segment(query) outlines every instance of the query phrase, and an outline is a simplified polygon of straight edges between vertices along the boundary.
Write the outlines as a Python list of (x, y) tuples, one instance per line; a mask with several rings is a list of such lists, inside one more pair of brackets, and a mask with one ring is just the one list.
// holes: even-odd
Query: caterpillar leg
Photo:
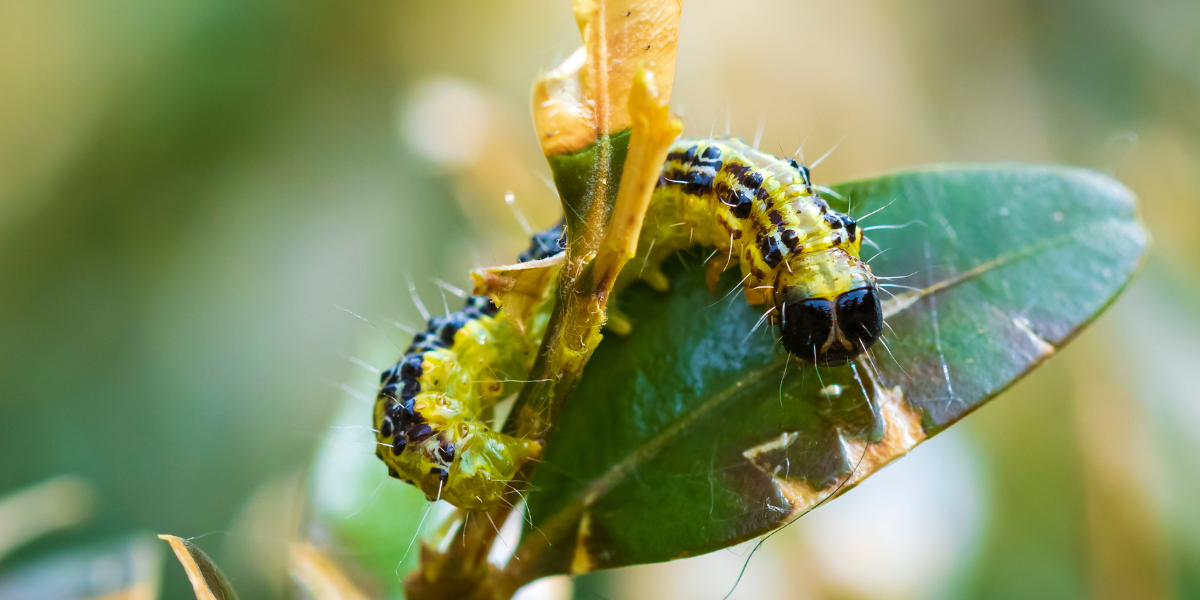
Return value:
[(750, 305), (757, 306), (767, 304), (771, 302), (772, 295), (769, 290), (764, 290), (757, 287), (747, 287), (744, 292), (745, 299)]
[(706, 268), (706, 283), (711, 293), (716, 294), (716, 290), (721, 276), (728, 268), (737, 266), (739, 262), (736, 256), (723, 261), (715, 257), (708, 264)]
[(640, 278), (657, 291), (661, 292), (665, 292), (669, 290), (670, 284), (669, 280), (662, 271), (660, 266), (657, 262), (649, 261), (640, 276)]
[(620, 336), (625, 336), (631, 334), (633, 326), (632, 322), (626, 314), (614, 307), (610, 306), (607, 310), (608, 321), (605, 325), (608, 329)]

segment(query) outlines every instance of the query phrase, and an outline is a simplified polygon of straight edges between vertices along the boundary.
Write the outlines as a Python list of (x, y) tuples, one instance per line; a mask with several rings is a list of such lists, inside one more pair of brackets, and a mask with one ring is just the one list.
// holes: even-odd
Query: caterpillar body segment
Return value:
[(532, 236), (530, 247), (519, 255), (518, 261), (524, 263), (548, 258), (564, 250), (566, 242), (565, 233), (565, 220), (560, 220), (557, 224), (545, 230), (536, 233)]
[[(669, 255), (697, 244), (716, 248), (708, 263), (707, 281), (713, 289), (724, 269), (740, 268), (748, 302), (769, 306), (769, 318), (781, 328), (781, 343), (795, 357), (823, 365), (843, 364), (869, 349), (883, 332), (876, 279), (859, 254), (864, 234), (853, 219), (829, 207), (812, 183), (807, 167), (757, 151), (738, 139), (678, 140), (670, 149), (640, 232), (638, 252), (615, 282), (618, 292), (640, 278), (661, 291), (670, 285), (659, 266)], [(532, 304), (508, 305), (512, 319), (486, 296), (471, 297), (461, 311), (430, 320), (427, 331), (418, 335), (398, 363), (383, 374), (373, 416), (378, 435), (377, 455), (387, 464), (391, 475), (417, 485), (431, 499), (442, 499), (464, 509), (484, 509), (499, 501), (506, 484), (525, 461), (541, 455), (540, 441), (515, 438), (493, 430), (489, 422), (494, 403), (515, 392), (530, 371), (549, 319), (556, 289), (552, 282)], [(566, 248), (563, 222), (534, 236), (520, 262), (546, 259)], [(628, 325), (611, 307), (612, 325)]]

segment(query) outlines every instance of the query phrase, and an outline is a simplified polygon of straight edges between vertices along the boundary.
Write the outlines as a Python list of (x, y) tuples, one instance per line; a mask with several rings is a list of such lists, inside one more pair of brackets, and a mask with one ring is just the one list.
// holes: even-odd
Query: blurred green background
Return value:
[[(255, 543), (282, 547), (282, 538), (254, 527), (287, 494), (272, 492), (305, 472), (337, 409), (370, 391), (373, 375), (348, 359), (384, 366), (408, 340), (392, 323), (420, 324), (406, 287), (410, 275), (427, 305), (441, 308), (435, 277), (465, 287), (470, 266), (510, 261), (524, 242), (501, 197), (508, 189), (536, 227), (557, 219), (528, 114), (528, 90), (534, 76), (579, 45), (567, 0), (452, 3), (291, 1), (0, 0), (0, 496), (64, 473), (93, 485), (95, 513), (84, 524), (25, 545), (0, 565), (0, 576), (60, 550), (144, 530), (199, 537), (247, 598), (271, 597), (281, 590), (255, 563)], [(1138, 193), (1155, 243), (1140, 279), (1105, 317), (1041, 370), (951, 431), (768, 543), (735, 598), (1200, 598), (1200, 158), (1200, 4), (1185, 0), (930, 0), (838, 2), (827, 0), (686, 1), (673, 103), (693, 137), (728, 131), (749, 139), (764, 122), (763, 148), (791, 155), (802, 138), (809, 160), (845, 139), (814, 175), (824, 183), (934, 161), (1016, 160), (1066, 162), (1113, 173)], [(743, 547), (687, 561), (590, 576), (575, 582), (579, 598), (720, 598), (732, 583), (746, 555)], [(163, 598), (191, 597), (179, 567), (166, 564)]]

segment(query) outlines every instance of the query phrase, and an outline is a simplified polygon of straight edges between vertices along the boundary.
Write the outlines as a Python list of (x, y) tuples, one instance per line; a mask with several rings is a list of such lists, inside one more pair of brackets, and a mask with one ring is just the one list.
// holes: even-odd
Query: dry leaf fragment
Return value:
[(238, 600), (238, 596), (226, 578), (214, 562), (198, 547), (189, 541), (176, 536), (160, 534), (159, 538), (168, 542), (183, 567), (192, 586), (197, 600)]

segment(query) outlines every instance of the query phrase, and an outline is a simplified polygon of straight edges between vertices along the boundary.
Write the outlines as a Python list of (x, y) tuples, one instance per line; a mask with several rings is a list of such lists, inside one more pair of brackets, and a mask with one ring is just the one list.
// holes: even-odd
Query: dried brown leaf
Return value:
[(633, 119), (627, 109), (637, 70), (642, 67), (650, 72), (663, 98), (669, 98), (673, 82), (678, 35), (678, 27), (682, 4), (681, 0), (616, 0), (605, 2), (593, 0), (576, 0), (574, 11), (584, 44), (558, 67), (538, 78), (533, 89), (534, 122), (543, 150), (548, 155), (562, 154), (579, 150), (594, 142), (602, 135), (622, 131), (630, 127)]
[(197, 600), (237, 600), (238, 596), (226, 578), (214, 562), (198, 547), (189, 541), (176, 536), (160, 534), (159, 538), (168, 542), (185, 571), (195, 593)]

